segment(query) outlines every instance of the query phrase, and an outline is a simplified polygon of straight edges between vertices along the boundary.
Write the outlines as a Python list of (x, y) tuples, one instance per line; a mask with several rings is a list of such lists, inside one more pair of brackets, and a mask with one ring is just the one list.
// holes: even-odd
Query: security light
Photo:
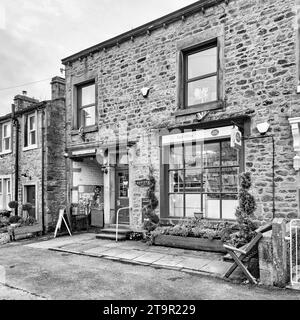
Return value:
[(259, 132), (259, 133), (263, 135), (266, 134), (270, 127), (270, 124), (268, 122), (264, 122), (264, 123), (257, 124), (257, 129)]

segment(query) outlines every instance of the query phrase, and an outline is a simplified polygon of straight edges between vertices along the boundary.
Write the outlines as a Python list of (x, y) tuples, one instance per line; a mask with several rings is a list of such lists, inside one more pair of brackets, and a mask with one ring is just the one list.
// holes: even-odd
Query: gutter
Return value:
[(15, 216), (18, 216), (18, 208), (19, 204), (18, 204), (19, 184), (18, 185), (19, 177), (19, 134), (20, 126), (19, 121), (15, 114), (15, 106), (16, 105), (12, 104), (12, 110), (11, 117), (13, 125), (14, 128), (15, 126), (15, 132), (16, 136), (15, 143), (15, 168), (14, 172), (15, 180), (15, 185), (14, 198), (17, 204), (16, 208), (15, 209)]
[(160, 28), (167, 28), (167, 25), (179, 20), (183, 20), (184, 21), (187, 17), (199, 12), (205, 12), (205, 10), (211, 7), (215, 6), (224, 2), (228, 4), (230, 0), (200, 0), (192, 4), (169, 14), (152, 21), (136, 28), (93, 46), (72, 55), (63, 59), (61, 63), (65, 65), (79, 59), (100, 51), (103, 49), (105, 50), (110, 47), (117, 45), (118, 46), (122, 43), (129, 41), (134, 41), (134, 38), (146, 34), (150, 35), (152, 31), (156, 30)]

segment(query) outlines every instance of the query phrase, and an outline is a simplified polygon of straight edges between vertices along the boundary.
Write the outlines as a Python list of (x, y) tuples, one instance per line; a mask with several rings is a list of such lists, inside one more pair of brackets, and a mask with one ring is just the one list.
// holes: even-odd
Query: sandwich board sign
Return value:
[(57, 223), (54, 234), (54, 238), (56, 238), (58, 230), (60, 230), (62, 225), (62, 223), (63, 221), (67, 229), (70, 236), (72, 236), (71, 232), (66, 221), (64, 216), (66, 208), (65, 210), (65, 208), (61, 208), (59, 211), (59, 215)]

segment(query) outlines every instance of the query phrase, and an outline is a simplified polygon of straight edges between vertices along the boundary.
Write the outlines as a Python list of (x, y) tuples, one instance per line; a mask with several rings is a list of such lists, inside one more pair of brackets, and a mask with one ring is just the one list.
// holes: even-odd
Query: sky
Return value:
[(108, 39), (195, 2), (195, 0), (86, 0), (0, 0), (0, 116), (10, 112), (14, 96), (22, 93), (23, 90), (27, 91), (28, 96), (41, 100), (50, 99), (50, 87), (51, 77), (64, 75), (59, 71), (62, 67), (61, 59)]

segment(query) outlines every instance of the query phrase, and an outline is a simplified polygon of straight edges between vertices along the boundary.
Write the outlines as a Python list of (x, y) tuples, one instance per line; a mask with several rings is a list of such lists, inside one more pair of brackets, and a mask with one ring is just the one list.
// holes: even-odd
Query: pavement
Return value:
[[(232, 263), (223, 261), (224, 254), (165, 247), (161, 246), (150, 246), (143, 242), (139, 241), (122, 241), (118, 242), (111, 240), (96, 239), (94, 233), (73, 235), (72, 237), (62, 237), (44, 241), (28, 244), (29, 247), (39, 249), (46, 249), (54, 251), (112, 260), (124, 263), (131, 264), (162, 268), (191, 273), (198, 273), (212, 276), (222, 278), (224, 273), (228, 270)], [(234, 280), (240, 280), (244, 278), (242, 273), (238, 269), (230, 278)]]
[[(160, 267), (153, 264), (149, 266), (145, 264), (130, 264), (107, 258), (58, 251), (60, 246), (75, 244), (74, 239), (87, 246), (92, 245), (90, 249), (97, 248), (90, 242), (94, 240), (94, 235), (81, 234), (72, 238), (62, 237), (48, 241), (43, 241), (39, 239), (19, 241), (0, 246), (0, 300), (13, 300), (17, 299), (30, 300), (173, 300), (300, 300), (300, 295), (298, 291), (286, 290), (237, 283), (209, 276), (194, 272), (188, 273)], [(212, 257), (209, 253), (200, 253), (205, 255), (209, 261)], [(54, 249), (48, 250), (49, 242)], [(127, 244), (137, 244), (128, 240)], [(149, 247), (148, 250), (156, 249), (156, 247)], [(120, 243), (121, 246), (127, 243)]]

